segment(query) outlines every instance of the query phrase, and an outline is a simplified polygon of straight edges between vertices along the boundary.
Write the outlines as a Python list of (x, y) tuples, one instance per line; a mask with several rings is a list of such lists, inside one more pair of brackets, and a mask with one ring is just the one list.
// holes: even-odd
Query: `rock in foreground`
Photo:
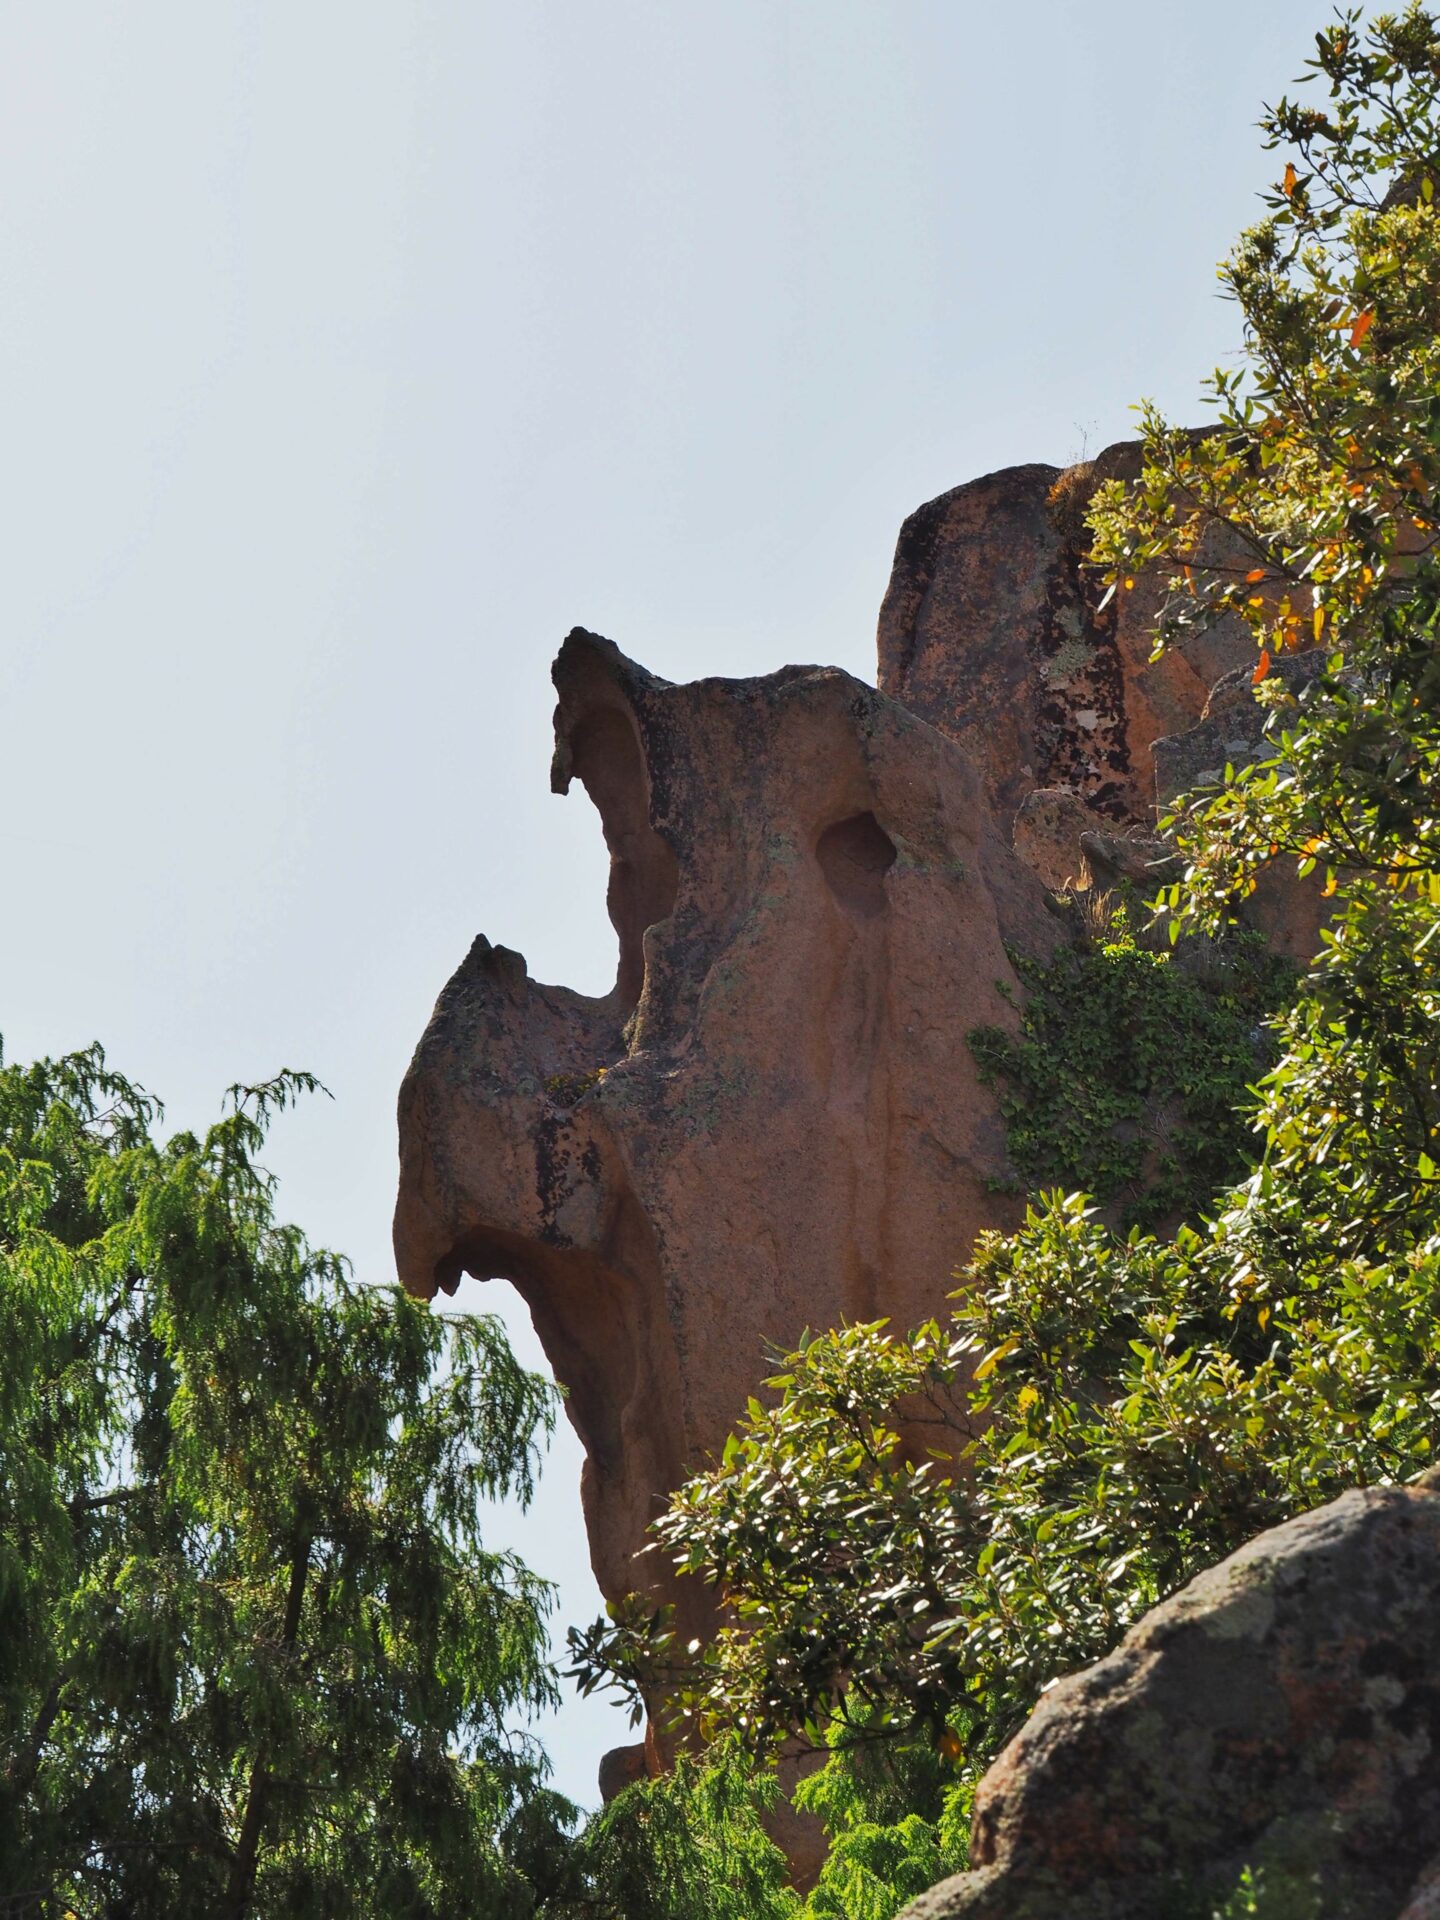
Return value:
[(1261, 1536), (1148, 1615), (1110, 1657), (1053, 1688), (986, 1777), (977, 1796), (971, 1872), (944, 1882), (906, 1910), (905, 1920), (1199, 1920), (1222, 1913), (1247, 1867), (1262, 1877), (1257, 1913), (1292, 1920), (1427, 1920), (1440, 1906), (1440, 1858), (1440, 1478), (1439, 1471), (1414, 1488), (1356, 1491)]

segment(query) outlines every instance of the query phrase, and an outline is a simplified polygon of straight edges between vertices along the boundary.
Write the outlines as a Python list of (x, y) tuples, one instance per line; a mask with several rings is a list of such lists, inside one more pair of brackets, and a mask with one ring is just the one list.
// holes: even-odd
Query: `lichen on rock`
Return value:
[(1147, 1615), (1109, 1658), (1053, 1687), (986, 1777), (976, 1796), (971, 1871), (942, 1884), (905, 1911), (907, 1920), (1209, 1920), (1248, 1873), (1274, 1903), (1256, 1911), (1304, 1914), (1310, 1920), (1415, 1920), (1431, 1898), (1440, 1832), (1440, 1475), (1413, 1487), (1358, 1490), (1262, 1535)]

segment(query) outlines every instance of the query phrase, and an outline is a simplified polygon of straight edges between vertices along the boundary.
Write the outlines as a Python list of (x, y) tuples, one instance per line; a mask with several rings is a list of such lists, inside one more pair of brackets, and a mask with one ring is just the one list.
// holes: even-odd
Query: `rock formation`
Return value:
[[(1151, 659), (1164, 586), (1158, 577), (1144, 576), (1102, 608), (1100, 579), (1083, 567), (1085, 507), (1100, 480), (1133, 478), (1139, 470), (1138, 446), (1123, 442), (1079, 467), (1022, 466), (961, 485), (916, 510), (903, 524), (878, 626), (879, 685), (967, 748), (983, 771), (987, 798), (1008, 823), (1033, 792), (1048, 788), (1079, 796), (1103, 822), (1144, 827), (1153, 823), (1155, 743), (1196, 724), (1218, 679), (1255, 658), (1254, 642), (1234, 618)], [(1206, 556), (1219, 567), (1228, 556)]]
[(557, 659), (556, 788), (580, 779), (598, 808), (612, 859), (609, 907), (621, 944), (617, 987), (600, 1001), (529, 980), (522, 957), (480, 938), (441, 996), (402, 1089), (397, 1259), (405, 1284), (421, 1295), (454, 1286), (461, 1272), (512, 1280), (527, 1301), (586, 1451), (584, 1502), (596, 1575), (607, 1598), (662, 1582), (665, 1568), (637, 1558), (661, 1498), (721, 1444), (765, 1369), (768, 1347), (792, 1343), (804, 1328), (888, 1315), (903, 1325), (937, 1311), (976, 1233), (1003, 1215), (987, 1181), (1005, 1172), (1005, 1130), (964, 1042), (974, 1026), (1014, 1020), (1007, 941), (1033, 949), (1056, 938), (1041, 888), (998, 831), (966, 754), (894, 701), (834, 669), (790, 668), (763, 679), (670, 685), (629, 662), (608, 642), (577, 630)]
[[(764, 678), (669, 685), (578, 629), (558, 656), (554, 786), (580, 780), (598, 809), (612, 860), (608, 902), (621, 947), (616, 988), (601, 1000), (531, 981), (521, 956), (479, 938), (440, 998), (401, 1091), (397, 1261), (406, 1286), (425, 1297), (466, 1273), (512, 1281), (526, 1300), (586, 1451), (583, 1500), (596, 1576), (606, 1598), (668, 1586), (666, 1568), (638, 1557), (662, 1498), (722, 1443), (766, 1367), (767, 1349), (792, 1343), (803, 1328), (883, 1316), (908, 1324), (938, 1312), (977, 1231), (1009, 1222), (1016, 1204), (992, 1189), (1007, 1172), (1002, 1118), (964, 1043), (973, 1027), (1014, 1021), (1009, 947), (1041, 952), (1058, 937), (1044, 889), (1091, 872), (1148, 874), (1157, 740), (1198, 723), (1214, 682), (1249, 655), (1248, 638), (1226, 630), (1151, 664), (1154, 593), (1145, 583), (1103, 614), (1079, 563), (1083, 502), (1097, 477), (1134, 470), (1134, 449), (1114, 448), (1085, 469), (1019, 468), (953, 490), (905, 522), (880, 623), (880, 692), (834, 669), (791, 667)], [(703, 1630), (704, 1597), (684, 1583), (680, 1618)]]
[[(1144, 573), (1104, 605), (1099, 579), (1084, 567), (1086, 506), (1100, 481), (1136, 477), (1139, 446), (1121, 442), (1076, 468), (1025, 465), (966, 483), (919, 508), (903, 525), (878, 627), (879, 685), (963, 745), (981, 769), (987, 798), (1022, 856), (1048, 887), (1108, 888), (1123, 878), (1144, 889), (1157, 883), (1167, 850), (1151, 840), (1158, 807), (1261, 755), (1264, 711), (1251, 696), (1255, 641), (1233, 615), (1152, 658), (1154, 633), (1166, 591), (1163, 572)], [(1297, 887), (1291, 875), (1269, 873), (1245, 915), (1277, 949), (1302, 964), (1315, 951), (1322, 915), (1318, 887)], [(1213, 568), (1248, 570), (1255, 555), (1211, 536), (1203, 557)], [(1279, 660), (1272, 671), (1298, 689), (1313, 675), (1318, 655)]]
[(1416, 1487), (1359, 1490), (1261, 1536), (1149, 1614), (1105, 1661), (1056, 1685), (987, 1775), (976, 1796), (971, 1871), (941, 1884), (905, 1911), (910, 1920), (1208, 1920), (1250, 1868), (1264, 1876), (1260, 1911), (1319, 1920), (1429, 1920), (1440, 1893), (1440, 1472)]

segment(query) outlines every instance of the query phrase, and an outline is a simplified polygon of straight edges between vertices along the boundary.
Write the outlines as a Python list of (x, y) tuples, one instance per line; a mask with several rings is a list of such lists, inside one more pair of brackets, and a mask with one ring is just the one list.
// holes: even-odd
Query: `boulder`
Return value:
[(1262, 1535), (1146, 1616), (1110, 1657), (1053, 1687), (987, 1775), (976, 1796), (971, 1871), (943, 1883), (906, 1910), (908, 1920), (1211, 1920), (1250, 1868), (1265, 1885), (1259, 1911), (1304, 1920), (1417, 1920), (1438, 1910), (1440, 1868), (1440, 1473), (1415, 1486), (1357, 1491)]
[[(1273, 755), (1275, 749), (1264, 737), (1268, 711), (1254, 696), (1254, 661), (1223, 674), (1210, 691), (1204, 707), (1194, 724), (1179, 734), (1154, 740), (1152, 747), (1157, 805), (1164, 810), (1185, 792), (1220, 784), (1227, 764), (1239, 767)], [(1283, 683), (1291, 698), (1300, 696), (1323, 666), (1324, 653), (1314, 650), (1282, 657), (1273, 664), (1267, 677)]]
[(479, 938), (440, 997), (401, 1090), (396, 1254), (403, 1282), (419, 1296), (454, 1287), (461, 1273), (511, 1280), (526, 1300), (586, 1452), (583, 1494), (593, 1565), (606, 1598), (645, 1588), (676, 1600), (692, 1632), (708, 1624), (705, 1593), (641, 1551), (664, 1497), (720, 1447), (770, 1361), (805, 1329), (887, 1316), (903, 1327), (939, 1312), (978, 1231), (1010, 1220), (1019, 1202), (991, 1189), (1009, 1170), (996, 1094), (982, 1085), (965, 1036), (980, 1024), (1014, 1025), (1017, 984), (1005, 946), (1045, 950), (1060, 936), (1039, 884), (997, 830), (975, 770), (957, 744), (878, 691), (837, 670), (796, 666), (763, 678), (670, 685), (624, 658), (612, 643), (577, 629), (557, 659), (555, 787), (581, 781), (598, 809), (611, 856), (609, 910), (620, 940), (617, 986), (600, 1000), (530, 980), (522, 956)]
[[(1253, 665), (1247, 664), (1222, 676), (1211, 691), (1199, 720), (1185, 732), (1153, 741), (1157, 807), (1163, 813), (1183, 794), (1221, 784), (1227, 764), (1238, 768), (1273, 756), (1275, 748), (1265, 731), (1270, 712), (1255, 696)], [(1242, 921), (1262, 935), (1272, 950), (1304, 968), (1321, 947), (1321, 931), (1329, 919), (1322, 890), (1323, 873), (1301, 881), (1293, 855), (1276, 858), (1258, 877), (1256, 892), (1240, 908)], [(1281, 657), (1273, 663), (1268, 678), (1283, 685), (1288, 705), (1300, 699), (1323, 667), (1324, 652), (1313, 650)], [(1283, 710), (1279, 721), (1283, 727), (1289, 716)]]
[(649, 1777), (649, 1767), (645, 1743), (636, 1742), (624, 1745), (610, 1750), (602, 1756), (598, 1773), (598, 1783), (602, 1804), (607, 1805), (627, 1788)]

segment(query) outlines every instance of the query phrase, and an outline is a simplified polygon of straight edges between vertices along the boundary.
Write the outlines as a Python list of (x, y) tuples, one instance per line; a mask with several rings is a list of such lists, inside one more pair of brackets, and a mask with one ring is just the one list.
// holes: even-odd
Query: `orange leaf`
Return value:
[(1373, 324), (1375, 316), (1373, 310), (1368, 310), (1358, 316), (1353, 326), (1350, 336), (1349, 343), (1352, 348), (1360, 346)]
[(1271, 668), (1271, 657), (1267, 649), (1262, 649), (1257, 666), (1252, 675), (1252, 685), (1256, 685), (1265, 679)]
[(1264, 568), (1256, 568), (1247, 573), (1245, 580), (1246, 585), (1253, 584), (1262, 580), (1266, 577)]
[(1315, 640), (1319, 641), (1322, 634), (1325, 617), (1325, 611), (1323, 607), (1315, 607), (1313, 619), (1313, 629)]
[(1283, 184), (1283, 192), (1287, 198), (1293, 195), (1297, 179), (1295, 164), (1291, 162), (1286, 165)]

